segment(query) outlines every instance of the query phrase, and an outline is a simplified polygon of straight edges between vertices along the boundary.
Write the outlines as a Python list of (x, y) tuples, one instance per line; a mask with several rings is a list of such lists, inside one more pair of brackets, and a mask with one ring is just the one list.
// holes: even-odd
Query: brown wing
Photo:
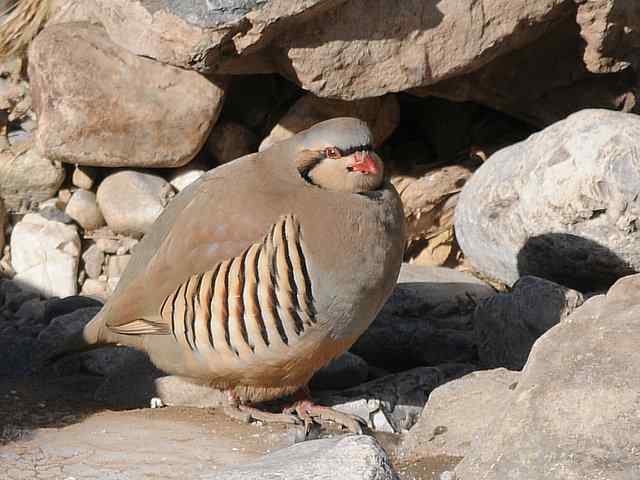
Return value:
[(274, 182), (265, 182), (265, 171), (258, 167), (257, 155), (251, 155), (208, 173), (177, 196), (159, 218), (152, 229), (138, 246), (116, 290), (103, 309), (102, 316), (107, 326), (116, 328), (132, 323), (131, 333), (148, 333), (148, 325), (154, 325), (153, 331), (167, 330), (166, 323), (158, 313), (163, 300), (181, 284), (195, 274), (210, 270), (225, 260), (241, 254), (243, 250), (260, 240), (283, 213), (277, 199), (287, 194)]
[(109, 327), (115, 333), (132, 335), (147, 334), (170, 334), (187, 351), (211, 351), (244, 358), (269, 348), (285, 348), (294, 344), (317, 321), (308, 262), (300, 226), (293, 214), (281, 218), (271, 229), (261, 242), (253, 244), (236, 257), (223, 261), (212, 270), (194, 274), (172, 291), (160, 304), (159, 312), (162, 322), (138, 320), (119, 326)]

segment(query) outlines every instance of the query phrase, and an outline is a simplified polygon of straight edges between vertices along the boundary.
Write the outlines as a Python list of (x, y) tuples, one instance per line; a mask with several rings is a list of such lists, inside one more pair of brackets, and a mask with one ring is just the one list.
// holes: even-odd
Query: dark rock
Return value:
[(480, 364), (482, 368), (505, 367), (512, 370), (521, 370), (526, 362), (534, 342), (549, 329), (568, 316), (583, 303), (583, 295), (576, 291), (539, 278), (526, 276), (517, 281), (511, 293), (502, 293), (483, 300), (474, 313), (473, 320), (478, 348)]
[(315, 373), (310, 383), (311, 390), (337, 390), (352, 387), (360, 384), (366, 382), (369, 376), (369, 369), (366, 361), (356, 355), (346, 351), (345, 353), (334, 359), (327, 365)]
[(472, 315), (478, 301), (496, 293), (491, 287), (470, 275), (446, 268), (409, 265), (403, 264), (398, 286), (374, 322), (350, 350), (365, 359), (369, 364), (389, 370), (398, 371), (419, 366), (437, 365), (454, 362), (472, 363), (478, 360), (473, 331)]
[(319, 393), (315, 398), (319, 403), (332, 406), (338, 410), (348, 413), (357, 415), (367, 422), (369, 428), (378, 431), (393, 432), (397, 433), (412, 427), (419, 417), (431, 391), (443, 383), (472, 371), (475, 367), (471, 365), (461, 364), (448, 364), (437, 367), (422, 367), (380, 378), (345, 390)]

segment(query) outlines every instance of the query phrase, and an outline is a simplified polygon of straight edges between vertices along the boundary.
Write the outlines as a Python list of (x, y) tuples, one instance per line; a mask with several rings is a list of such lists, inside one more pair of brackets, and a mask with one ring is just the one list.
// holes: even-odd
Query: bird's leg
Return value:
[(295, 416), (288, 413), (276, 413), (266, 412), (254, 407), (242, 404), (233, 390), (228, 390), (229, 405), (224, 408), (224, 413), (228, 416), (237, 420), (243, 423), (249, 423), (253, 420), (257, 421), (261, 421), (265, 423), (276, 423), (297, 424), (301, 423)]
[(295, 412), (304, 422), (307, 433), (313, 420), (320, 424), (324, 421), (331, 421), (347, 429), (353, 433), (362, 434), (366, 424), (363, 419), (355, 415), (347, 414), (326, 406), (317, 405), (312, 399), (308, 387), (304, 386), (294, 396), (294, 403), (282, 412), (290, 414)]

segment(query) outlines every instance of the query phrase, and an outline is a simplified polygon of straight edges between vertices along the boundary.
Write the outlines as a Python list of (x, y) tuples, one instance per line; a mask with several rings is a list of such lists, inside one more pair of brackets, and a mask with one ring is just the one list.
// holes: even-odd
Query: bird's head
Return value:
[(372, 135), (366, 123), (354, 118), (345, 117), (328, 120), (317, 124), (296, 136), (296, 146), (297, 152), (296, 165), (302, 176), (308, 181), (316, 186), (330, 190), (359, 193), (375, 190), (381, 187), (383, 180), (383, 164), (380, 158), (372, 149)]

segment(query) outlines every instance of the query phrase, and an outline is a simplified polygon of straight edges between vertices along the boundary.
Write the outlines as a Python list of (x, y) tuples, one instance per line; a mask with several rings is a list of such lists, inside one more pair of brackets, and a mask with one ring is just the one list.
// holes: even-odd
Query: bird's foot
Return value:
[(237, 408), (243, 412), (249, 415), (252, 420), (261, 421), (265, 423), (281, 423), (299, 425), (300, 421), (297, 417), (287, 412), (278, 413), (274, 413), (263, 411), (255, 407), (245, 405), (241, 405)]
[(243, 423), (249, 423), (252, 421), (260, 421), (266, 423), (281, 423), (298, 425), (300, 422), (296, 416), (288, 413), (274, 413), (263, 411), (255, 407), (246, 405), (242, 405), (234, 394), (230, 392), (229, 395), (229, 405), (225, 406), (224, 413), (228, 416)]
[(330, 421), (335, 423), (345, 428), (353, 433), (362, 434), (366, 425), (365, 421), (358, 416), (344, 413), (329, 407), (318, 405), (309, 399), (296, 401), (291, 407), (285, 409), (282, 413), (290, 414), (294, 412), (304, 423), (307, 434), (313, 422), (322, 424), (323, 422)]

